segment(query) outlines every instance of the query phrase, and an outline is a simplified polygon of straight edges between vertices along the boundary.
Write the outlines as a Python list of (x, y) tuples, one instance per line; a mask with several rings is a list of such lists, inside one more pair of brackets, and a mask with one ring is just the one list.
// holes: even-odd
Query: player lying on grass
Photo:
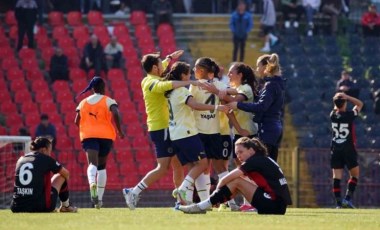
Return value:
[[(269, 157), (265, 146), (256, 138), (252, 138), (242, 137), (235, 142), (235, 150), (237, 157), (243, 164), (232, 171), (219, 182), (215, 191), (208, 200), (203, 201), (199, 203), (185, 206), (180, 205), (175, 208), (186, 213), (195, 214), (202, 213), (206, 213), (206, 209), (218, 204), (225, 202), (236, 196), (237, 193), (241, 193), (257, 210), (259, 214), (285, 214), (287, 205), (291, 205), (291, 199), (288, 187), (287, 182), (281, 169), (277, 163)], [(245, 174), (250, 180), (242, 178)]]
[[(69, 177), (69, 171), (51, 157), (52, 143), (48, 138), (42, 137), (37, 137), (31, 144), (31, 149), (32, 151), (19, 158), (16, 165), (13, 198), (11, 202), (11, 208), (12, 212), (51, 212), (55, 210), (57, 197), (59, 197), (61, 204), (59, 211), (62, 212), (77, 212), (77, 208), (69, 204), (69, 193), (67, 181)], [(55, 173), (51, 178), (51, 172)]]

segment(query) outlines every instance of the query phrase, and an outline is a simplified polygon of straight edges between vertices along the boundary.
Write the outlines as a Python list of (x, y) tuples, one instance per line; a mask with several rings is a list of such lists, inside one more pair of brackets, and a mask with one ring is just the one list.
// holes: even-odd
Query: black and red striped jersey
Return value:
[(347, 145), (354, 146), (354, 142), (353, 123), (354, 119), (358, 116), (358, 111), (356, 110), (347, 111), (343, 112), (339, 112), (335, 110), (333, 110), (330, 114), (331, 123), (332, 127), (332, 141), (331, 143), (332, 147), (341, 147), (345, 145)]
[(41, 153), (35, 152), (30, 152), (24, 156), (20, 157), (16, 164), (15, 175), (13, 198), (13, 204), (19, 208), (24, 207), (36, 206), (38, 202), (45, 199), (46, 195), (50, 197), (51, 187), (51, 181), (52, 173), (58, 173), (63, 166), (51, 157)]

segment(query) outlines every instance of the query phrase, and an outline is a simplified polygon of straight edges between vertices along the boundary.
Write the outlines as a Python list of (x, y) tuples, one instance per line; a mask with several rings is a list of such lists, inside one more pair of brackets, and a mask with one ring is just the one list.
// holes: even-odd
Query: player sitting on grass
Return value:
[[(234, 197), (237, 193), (241, 193), (257, 210), (258, 214), (285, 214), (287, 205), (291, 205), (291, 199), (287, 183), (282, 171), (278, 164), (268, 156), (266, 148), (257, 138), (252, 138), (242, 137), (235, 142), (235, 150), (237, 157), (243, 164), (231, 172), (220, 180), (215, 191), (208, 200), (203, 201), (199, 203), (186, 206), (180, 205), (175, 208), (189, 214), (206, 213), (206, 209), (213, 206), (227, 201)], [(250, 180), (242, 179), (245, 174)]]
[[(51, 157), (52, 143), (48, 138), (42, 137), (37, 137), (31, 144), (31, 148), (32, 152), (26, 154), (17, 161), (15, 174), (13, 198), (11, 202), (11, 208), (12, 212), (51, 212), (55, 210), (57, 197), (59, 197), (61, 204), (59, 211), (62, 212), (77, 212), (77, 208), (69, 204), (69, 193), (67, 181), (69, 177), (69, 171)], [(54, 173), (53, 177), (50, 177), (52, 171)]]

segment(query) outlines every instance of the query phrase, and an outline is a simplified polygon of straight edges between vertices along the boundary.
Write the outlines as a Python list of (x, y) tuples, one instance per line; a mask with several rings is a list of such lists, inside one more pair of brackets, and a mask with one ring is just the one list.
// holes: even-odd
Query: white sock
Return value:
[(198, 176), (195, 181), (195, 186), (197, 190), (200, 200), (203, 201), (209, 198), (210, 192), (211, 183), (210, 178), (210, 176), (211, 175), (202, 173), (202, 174)]
[(67, 207), (71, 204), (69, 204), (69, 199), (65, 200), (67, 201), (61, 201), (61, 205), (65, 207)]
[(193, 199), (194, 182), (194, 179), (187, 175), (182, 183), (178, 189), (181, 190), (186, 191), (186, 198), (188, 201), (192, 201)]
[(147, 188), (149, 187), (142, 181), (141, 181), (132, 189), (132, 193), (136, 194), (137, 195), (141, 193), (141, 192)]
[(97, 189), (98, 199), (101, 200), (103, 200), (102, 199), (105, 189), (107, 178), (106, 168), (98, 171), (97, 180)]
[(212, 205), (210, 199), (206, 199), (208, 200), (205, 200), (197, 204), (200, 209), (205, 210), (210, 207), (212, 207)]
[(96, 183), (96, 182), (97, 166), (93, 165), (94, 164), (89, 164), (87, 170), (88, 181), (90, 185)]
[(228, 171), (224, 171), (224, 172), (218, 174), (219, 181), (229, 173)]

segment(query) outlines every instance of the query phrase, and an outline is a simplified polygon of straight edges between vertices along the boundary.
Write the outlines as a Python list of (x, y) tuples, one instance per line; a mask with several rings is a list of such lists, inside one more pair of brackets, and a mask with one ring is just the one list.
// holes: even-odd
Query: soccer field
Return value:
[(337, 210), (333, 209), (288, 209), (286, 216), (265, 216), (254, 213), (232, 212), (219, 212), (215, 209), (205, 214), (190, 215), (168, 208), (139, 208), (134, 211), (124, 208), (105, 208), (100, 210), (92, 209), (80, 209), (78, 213), (59, 213), (37, 214), (14, 214), (9, 210), (0, 210), (0, 229), (26, 229), (31, 230), (52, 229), (56, 230), (63, 229), (78, 230), (82, 229), (91, 230), (102, 230), (121, 229), (125, 230), (136, 229), (142, 229), (146, 230), (155, 229), (228, 229), (232, 230), (249, 229), (258, 229), (262, 230), (273, 229), (345, 229), (363, 229), (367, 230), (380, 229), (380, 210), (376, 209), (356, 209), (352, 210), (344, 209)]

